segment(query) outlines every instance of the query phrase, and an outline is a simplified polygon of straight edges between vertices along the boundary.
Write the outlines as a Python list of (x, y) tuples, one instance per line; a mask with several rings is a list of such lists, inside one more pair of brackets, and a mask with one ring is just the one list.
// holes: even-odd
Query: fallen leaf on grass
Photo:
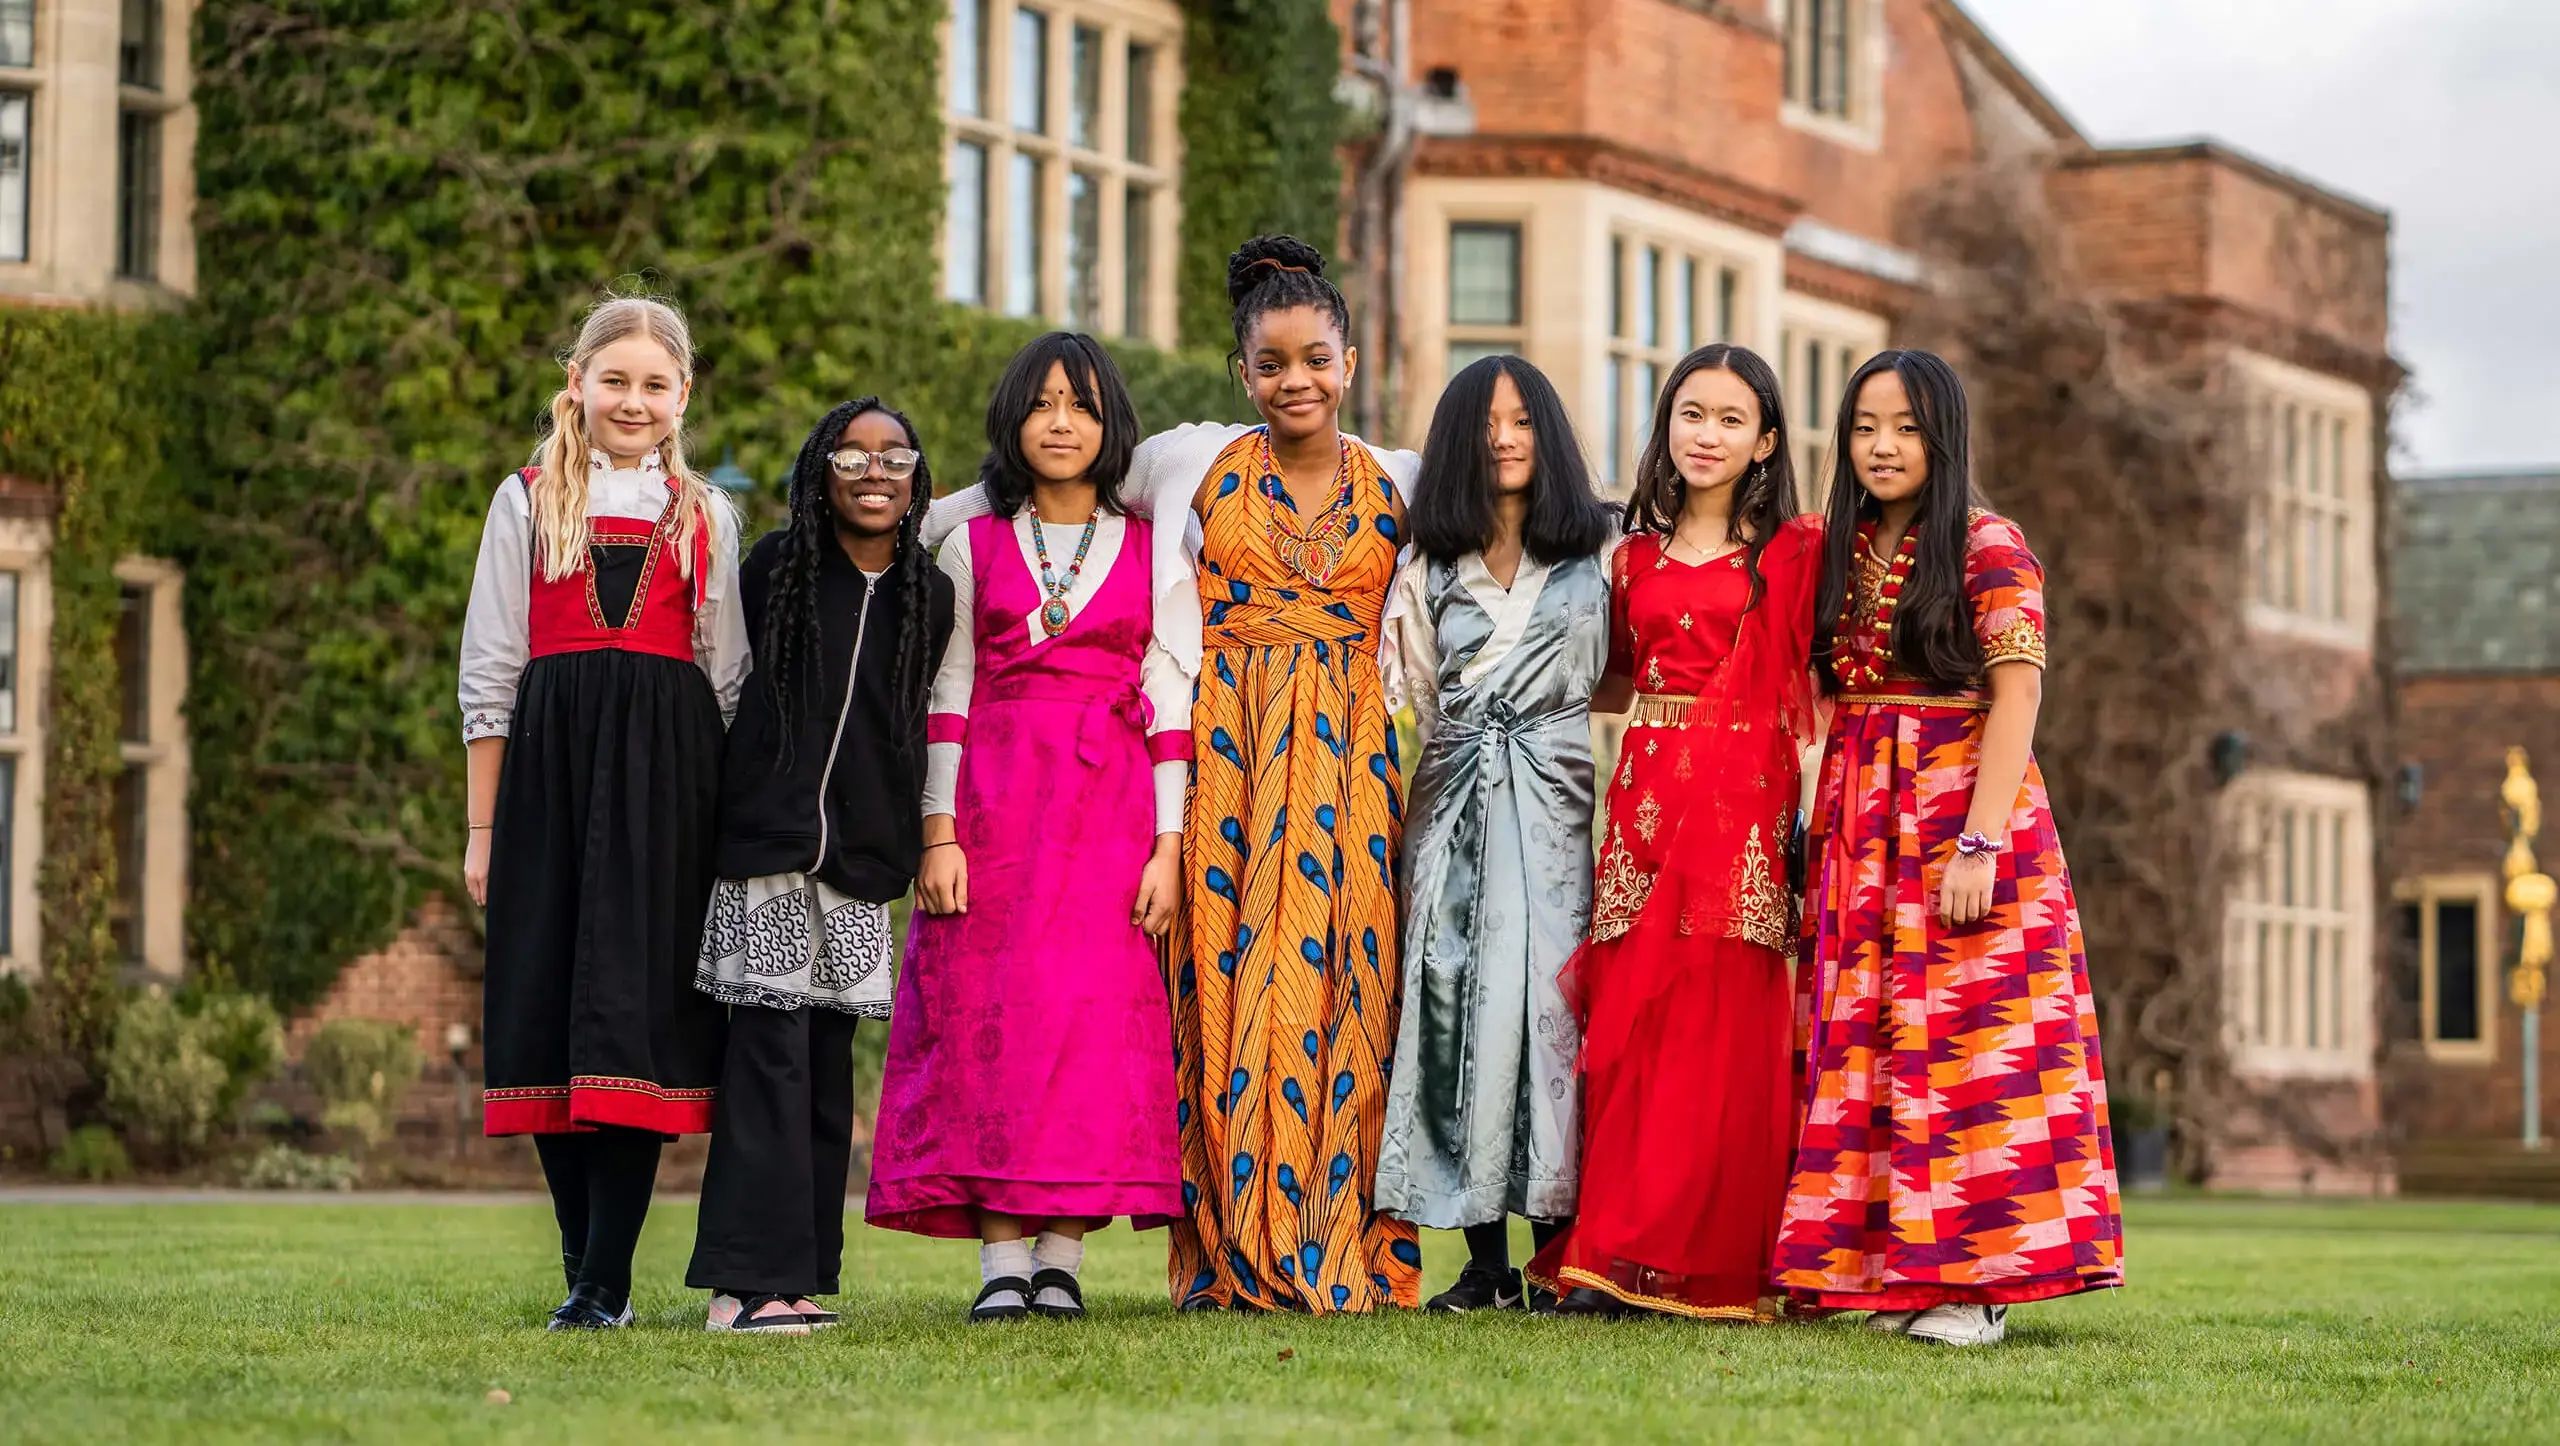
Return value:
[(1293, 1348), (1283, 1348), (1277, 1354), (1277, 1361), (1286, 1362), (1295, 1358), (1295, 1352)]
[(493, 1388), (486, 1393), (485, 1399), (489, 1403), (495, 1405), (506, 1405), (511, 1403), (511, 1393), (502, 1388)]

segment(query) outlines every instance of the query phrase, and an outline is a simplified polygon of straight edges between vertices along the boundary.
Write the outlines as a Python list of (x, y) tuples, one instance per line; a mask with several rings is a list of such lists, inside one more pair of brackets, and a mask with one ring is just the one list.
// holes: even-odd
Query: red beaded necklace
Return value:
[[(1907, 528), (1877, 588), (1877, 602), (1870, 646), (1864, 646), (1855, 625), (1857, 602), (1854, 587), (1846, 600), (1842, 631), (1849, 644), (1848, 657), (1838, 671), (1844, 689), (1872, 689), (1883, 685), (1893, 654), (1893, 623), (1898, 601), (1914, 564), (1918, 528)], [(1875, 518), (1861, 522), (1856, 539), (1861, 561), (1873, 558), (1872, 545), (1877, 526)]]

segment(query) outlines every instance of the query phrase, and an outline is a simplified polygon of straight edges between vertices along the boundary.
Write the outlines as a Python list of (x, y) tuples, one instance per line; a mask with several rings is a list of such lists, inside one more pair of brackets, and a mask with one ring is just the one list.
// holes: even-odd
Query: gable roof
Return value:
[(2560, 470), (2420, 476), (2395, 479), (2390, 559), (2392, 612), (2401, 674), (2560, 672)]

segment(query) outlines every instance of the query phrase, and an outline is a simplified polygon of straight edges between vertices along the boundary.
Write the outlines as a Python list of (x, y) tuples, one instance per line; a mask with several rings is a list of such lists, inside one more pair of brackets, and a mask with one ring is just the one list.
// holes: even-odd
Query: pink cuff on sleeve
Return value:
[(951, 713), (931, 713), (928, 718), (928, 744), (965, 743), (968, 723), (966, 715)]
[(1150, 763), (1161, 763), (1171, 761), (1191, 761), (1194, 757), (1193, 734), (1187, 729), (1154, 732), (1147, 739)]

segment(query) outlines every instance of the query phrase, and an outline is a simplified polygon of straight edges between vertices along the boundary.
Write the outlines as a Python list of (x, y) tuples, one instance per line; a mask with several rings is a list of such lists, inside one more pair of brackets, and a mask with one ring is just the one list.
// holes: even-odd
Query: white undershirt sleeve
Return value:
[(1429, 560), (1416, 553), (1401, 567), (1391, 588), (1385, 619), (1387, 641), (1396, 658), (1387, 684), (1390, 710), (1402, 703), (1411, 705), (1416, 720), (1417, 755), (1436, 727), (1438, 711), (1438, 652), (1435, 622), (1429, 613), (1425, 583)]
[(704, 587), (703, 604), (696, 617), (694, 643), (697, 662), (713, 686), (725, 724), (733, 722), (742, 685), (752, 662), (738, 580), (738, 516), (726, 497), (715, 495), (710, 511), (713, 534), (710, 550), (710, 576)]
[(956, 813), (957, 777), (963, 753), (967, 715), (974, 688), (974, 587), (969, 546), (966, 536), (954, 536), (942, 547), (938, 565), (954, 586), (954, 627), (932, 686), (929, 704), (929, 736), (947, 735), (946, 741), (928, 742), (923, 803), (923, 816)]
[(508, 736), (521, 677), (529, 660), (529, 603), (531, 571), (529, 502), (520, 478), (511, 477), (498, 488), (490, 505), (479, 550), (460, 644), (459, 695), (465, 741)]

